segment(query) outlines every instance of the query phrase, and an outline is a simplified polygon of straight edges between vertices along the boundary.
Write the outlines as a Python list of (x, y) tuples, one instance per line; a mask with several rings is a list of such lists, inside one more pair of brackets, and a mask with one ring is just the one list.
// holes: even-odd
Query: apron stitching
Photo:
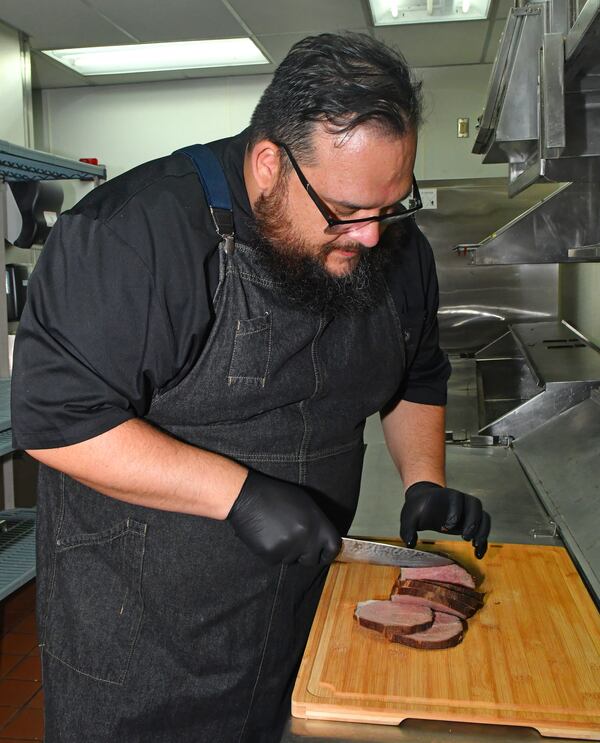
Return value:
[(215, 306), (225, 281), (227, 273), (227, 255), (224, 249), (224, 241), (219, 244), (219, 281), (212, 299), (213, 307)]
[(272, 289), (283, 285), (281, 283), (266, 279), (258, 275), (250, 273), (246, 271), (240, 270), (239, 273), (240, 277), (250, 282), (251, 283), (260, 285), (266, 288)]
[(286, 566), (282, 564), (280, 571), (277, 585), (272, 605), (266, 632), (258, 670), (252, 691), (246, 717), (242, 726), (238, 740), (238, 743), (242, 741), (243, 737), (251, 712), (263, 666), (272, 625), (280, 590), (286, 570)]
[[(300, 446), (299, 457), (299, 484), (304, 484), (306, 480), (307, 468), (307, 454), (312, 433), (312, 428), (310, 418), (308, 413), (305, 409), (305, 404), (309, 401), (303, 400), (300, 404), (300, 410), (302, 415), (304, 426), (304, 432)], [(321, 381), (318, 364), (317, 343), (323, 328), (323, 323), (324, 317), (320, 314), (318, 327), (311, 344), (311, 356), (315, 378), (315, 387), (310, 399), (314, 399), (320, 390), (321, 386)]]
[(232, 458), (246, 458), (253, 461), (289, 463), (299, 462), (302, 460), (309, 462), (327, 458), (333, 456), (351, 451), (362, 443), (362, 438), (357, 438), (356, 440), (338, 447), (313, 451), (302, 458), (296, 454), (261, 454), (254, 451), (234, 450), (221, 449), (219, 450), (222, 455)]
[(49, 656), (53, 658), (58, 662), (74, 671), (80, 675), (89, 678), (99, 681), (103, 683), (110, 684), (114, 686), (123, 686), (123, 676), (120, 677), (120, 680), (116, 681), (103, 678), (84, 672), (65, 661), (57, 656), (47, 649), (43, 651)]
[(270, 367), (272, 351), (272, 321), (269, 313), (266, 313), (269, 315), (268, 332), (268, 345), (267, 360), (264, 375), (262, 379), (262, 385), (264, 388), (268, 376)]
[(46, 632), (48, 621), (48, 617), (50, 610), (50, 606), (54, 593), (56, 579), (57, 565), (57, 556), (56, 543), (61, 532), (64, 519), (65, 500), (64, 496), (65, 474), (60, 472), (60, 508), (56, 531), (54, 536), (52, 570), (51, 578), (46, 597), (46, 603), (44, 608), (43, 631), (42, 641), (39, 647), (45, 647)]
[(129, 654), (120, 678), (120, 684), (123, 684), (127, 675), (139, 636), (141, 629), (144, 613), (144, 604), (142, 592), (142, 586), (143, 568), (146, 549), (146, 544), (147, 524), (144, 524), (143, 533), (133, 532), (142, 538), (141, 553), (139, 561), (139, 572), (137, 584), (137, 591), (139, 595), (140, 605), (140, 614), (134, 638), (131, 641)]

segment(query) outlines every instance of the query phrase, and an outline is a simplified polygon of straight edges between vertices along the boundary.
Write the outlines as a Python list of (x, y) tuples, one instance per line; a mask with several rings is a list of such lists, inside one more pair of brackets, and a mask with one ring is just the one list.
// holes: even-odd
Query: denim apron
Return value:
[[(47, 743), (277, 743), (288, 715), (291, 690), (327, 571), (324, 567), (267, 565), (236, 537), (228, 522), (134, 506), (105, 496), (52, 469), (41, 467), (38, 512), (38, 617), (43, 655)], [(398, 389), (404, 370), (405, 348), (398, 317), (389, 290), (370, 313), (333, 317), (311, 313), (289, 303), (249, 247), (228, 238), (219, 245), (220, 278), (214, 299), (214, 321), (208, 340), (190, 373), (172, 389), (154, 395), (146, 420), (179, 440), (224, 455), (259, 471), (306, 487), (343, 534), (347, 532), (355, 511), (362, 474), (364, 419), (382, 408)]]

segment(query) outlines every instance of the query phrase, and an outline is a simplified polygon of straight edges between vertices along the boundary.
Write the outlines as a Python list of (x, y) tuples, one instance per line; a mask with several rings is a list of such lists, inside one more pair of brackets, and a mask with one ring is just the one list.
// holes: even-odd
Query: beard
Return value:
[(252, 246), (262, 267), (267, 271), (277, 285), (277, 289), (292, 304), (314, 313), (353, 315), (368, 312), (385, 301), (386, 292), (383, 271), (390, 259), (392, 241), (387, 240), (372, 248), (366, 248), (358, 243), (344, 244), (344, 249), (358, 251), (358, 261), (354, 268), (342, 276), (331, 275), (325, 267), (328, 254), (338, 247), (334, 244), (326, 244), (318, 248), (310, 245), (286, 215), (287, 196), (286, 177), (281, 175), (278, 183), (269, 196), (262, 194), (254, 204), (254, 222), (251, 228), (253, 233)]

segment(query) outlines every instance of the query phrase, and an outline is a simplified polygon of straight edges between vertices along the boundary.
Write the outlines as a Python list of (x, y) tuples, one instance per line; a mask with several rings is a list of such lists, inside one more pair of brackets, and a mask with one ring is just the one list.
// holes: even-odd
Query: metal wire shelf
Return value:
[(106, 168), (61, 157), (44, 152), (18, 146), (0, 139), (0, 179), (7, 182), (74, 179), (83, 180), (106, 179)]
[(16, 509), (5, 511), (0, 511), (0, 600), (5, 598), (34, 577), (36, 573), (35, 550), (35, 509)]

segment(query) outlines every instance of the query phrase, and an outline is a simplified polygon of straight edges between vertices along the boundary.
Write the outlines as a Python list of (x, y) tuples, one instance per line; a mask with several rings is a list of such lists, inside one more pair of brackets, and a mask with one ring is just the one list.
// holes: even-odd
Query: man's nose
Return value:
[(381, 224), (378, 222), (372, 221), (374, 222), (366, 222), (358, 224), (351, 230), (346, 234), (350, 236), (366, 248), (371, 248), (378, 244), (381, 234)]

